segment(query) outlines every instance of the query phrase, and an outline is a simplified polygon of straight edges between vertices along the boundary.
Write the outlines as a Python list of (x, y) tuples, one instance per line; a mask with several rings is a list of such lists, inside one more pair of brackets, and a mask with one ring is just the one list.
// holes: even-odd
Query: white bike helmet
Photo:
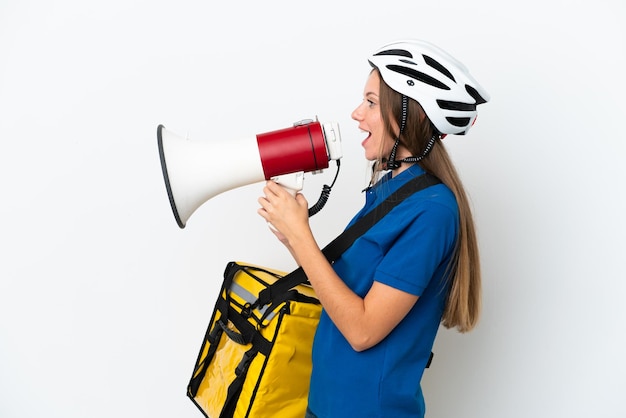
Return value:
[(374, 53), (369, 59), (370, 64), (379, 70), (383, 80), (394, 90), (417, 101), (422, 107), (430, 120), (441, 134), (466, 134), (476, 119), (477, 113), (476, 106), (487, 102), (490, 98), (489, 94), (478, 84), (463, 64), (436, 46), (424, 41), (411, 40), (395, 42), (384, 46)]

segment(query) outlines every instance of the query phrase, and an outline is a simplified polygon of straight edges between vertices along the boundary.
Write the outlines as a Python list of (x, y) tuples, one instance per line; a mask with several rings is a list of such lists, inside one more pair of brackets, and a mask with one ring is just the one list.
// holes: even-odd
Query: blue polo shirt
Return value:
[[(442, 183), (415, 193), (402, 202), (355, 242), (333, 265), (336, 272), (355, 293), (364, 298), (375, 280), (419, 297), (417, 302), (407, 315), (385, 339), (375, 346), (362, 352), (355, 352), (323, 310), (313, 344), (313, 367), (309, 398), (309, 408), (318, 418), (375, 417), (397, 418), (424, 417), (425, 409), (420, 381), (429, 357), (442, 316), (448, 287), (444, 274), (453, 252), (458, 233), (458, 207), (453, 193)], [(423, 174), (421, 167), (414, 165), (393, 178), (388, 174), (366, 192), (365, 206), (350, 223), (354, 223), (410, 179)]]

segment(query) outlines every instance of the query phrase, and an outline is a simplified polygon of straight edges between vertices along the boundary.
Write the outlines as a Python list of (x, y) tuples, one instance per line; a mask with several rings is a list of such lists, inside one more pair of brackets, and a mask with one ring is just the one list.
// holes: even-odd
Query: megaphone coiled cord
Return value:
[(335, 176), (330, 186), (324, 184), (322, 191), (318, 200), (314, 205), (309, 208), (309, 217), (311, 217), (318, 213), (326, 204), (329, 198), (331, 190), (337, 180), (340, 168), (340, 160), (336, 160), (337, 168)]

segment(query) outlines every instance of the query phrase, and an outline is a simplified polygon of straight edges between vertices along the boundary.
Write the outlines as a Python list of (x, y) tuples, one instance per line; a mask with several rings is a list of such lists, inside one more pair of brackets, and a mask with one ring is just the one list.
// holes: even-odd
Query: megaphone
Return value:
[(341, 140), (337, 122), (323, 123), (309, 119), (294, 123), (291, 127), (236, 140), (222, 142), (194, 141), (182, 137), (166, 129), (163, 125), (159, 125), (157, 131), (158, 148), (163, 175), (171, 207), (178, 226), (183, 229), (191, 215), (204, 203), (213, 197), (228, 190), (266, 180), (272, 179), (294, 193), (302, 189), (303, 177), (305, 172), (319, 173), (329, 166), (329, 160), (338, 160), (342, 157)]

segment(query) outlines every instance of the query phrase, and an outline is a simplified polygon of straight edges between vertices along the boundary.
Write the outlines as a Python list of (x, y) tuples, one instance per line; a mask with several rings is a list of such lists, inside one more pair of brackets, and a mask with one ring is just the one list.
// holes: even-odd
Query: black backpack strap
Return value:
[(434, 355), (435, 354), (431, 351), (429, 358), (425, 367), (425, 368), (429, 368), (432, 362)]
[[(350, 247), (358, 237), (362, 235), (388, 213), (398, 204), (406, 198), (415, 193), (428, 187), (441, 183), (439, 179), (433, 175), (425, 173), (409, 181), (392, 194), (381, 203), (352, 225), (325, 247), (322, 251), (326, 258), (331, 262), (333, 262), (340, 257), (342, 253)], [(300, 267), (261, 291), (258, 300), (253, 304), (256, 306), (263, 306), (267, 304), (271, 301), (273, 296), (285, 292), (294, 287), (307, 281), (307, 278), (302, 268)]]
[(441, 183), (439, 179), (433, 175), (426, 173), (409, 181), (377, 206), (356, 222), (339, 236), (325, 247), (322, 251), (329, 261), (334, 261), (340, 257), (343, 252), (349, 248), (355, 240), (366, 232), (403, 200), (417, 192), (431, 186)]

